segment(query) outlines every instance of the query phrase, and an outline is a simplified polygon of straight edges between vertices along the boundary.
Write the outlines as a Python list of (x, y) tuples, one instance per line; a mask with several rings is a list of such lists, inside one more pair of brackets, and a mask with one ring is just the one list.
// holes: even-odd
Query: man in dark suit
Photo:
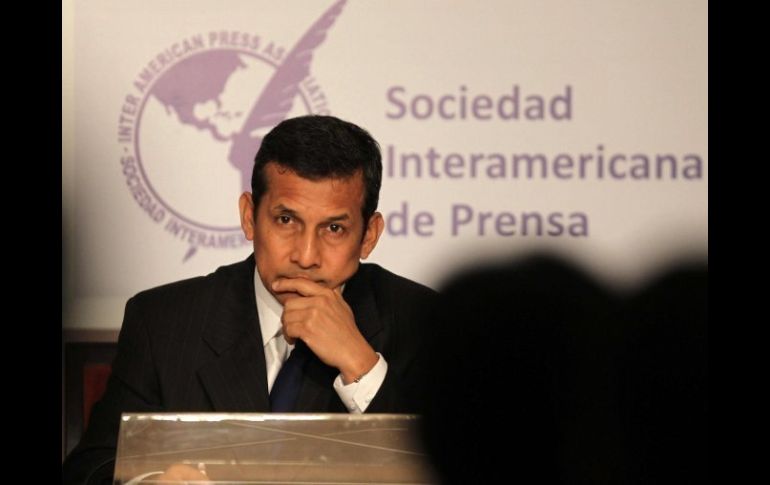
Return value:
[[(255, 159), (251, 193), (241, 194), (239, 201), (242, 228), (247, 239), (253, 241), (254, 253), (242, 262), (220, 268), (208, 276), (177, 282), (140, 293), (127, 303), (117, 354), (104, 398), (94, 408), (86, 434), (64, 463), (64, 483), (111, 483), (119, 419), (122, 412), (257, 412), (280, 411), (317, 412), (419, 412), (420, 358), (425, 327), (422, 315), (434, 292), (372, 264), (360, 264), (373, 250), (385, 226), (382, 215), (376, 212), (382, 173), (379, 145), (364, 129), (333, 117), (307, 116), (283, 121), (265, 137)], [(196, 479), (194, 469), (163, 477)]]

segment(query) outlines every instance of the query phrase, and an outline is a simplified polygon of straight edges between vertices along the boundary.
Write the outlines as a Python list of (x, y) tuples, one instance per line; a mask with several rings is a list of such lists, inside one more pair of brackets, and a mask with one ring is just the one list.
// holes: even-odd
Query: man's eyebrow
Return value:
[(296, 211), (290, 208), (289, 208), (282, 204), (273, 207), (272, 211), (275, 212), (279, 212), (283, 214), (289, 214), (295, 216), (297, 215)]
[(331, 216), (325, 219), (326, 222), (332, 222), (348, 220), (350, 219), (350, 216), (346, 213), (344, 213), (339, 215)]
[[(299, 219), (300, 217), (296, 211), (282, 204), (277, 204), (279, 205), (274, 206), (272, 210), (274, 212), (290, 215)], [(334, 215), (327, 217), (321, 224), (326, 224), (334, 222), (347, 221), (351, 219), (350, 215), (347, 213), (341, 213), (343, 214)]]

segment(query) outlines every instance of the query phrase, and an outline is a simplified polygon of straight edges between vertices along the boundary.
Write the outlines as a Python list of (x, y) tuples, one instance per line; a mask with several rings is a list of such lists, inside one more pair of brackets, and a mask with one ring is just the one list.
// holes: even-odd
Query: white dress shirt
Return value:
[[(258, 268), (255, 268), (254, 283), (258, 314), (265, 355), (267, 373), (268, 391), (271, 390), (276, 377), (281, 367), (288, 357), (295, 345), (289, 345), (283, 337), (281, 319), (283, 307), (271, 293), (265, 288), (259, 275)], [(350, 413), (360, 414), (365, 411), (384, 381), (387, 371), (387, 363), (382, 355), (378, 353), (378, 361), (372, 369), (357, 382), (353, 382), (347, 385), (343, 383), (341, 374), (338, 375), (333, 384), (334, 389)]]

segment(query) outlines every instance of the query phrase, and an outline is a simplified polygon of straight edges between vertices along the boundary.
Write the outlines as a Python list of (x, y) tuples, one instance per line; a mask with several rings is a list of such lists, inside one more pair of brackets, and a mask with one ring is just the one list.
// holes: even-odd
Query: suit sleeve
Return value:
[(118, 343), (118, 349), (103, 398), (94, 405), (89, 420), (89, 426), (76, 447), (69, 455), (63, 464), (62, 483), (66, 485), (104, 485), (112, 484), (118, 433), (122, 412), (157, 412), (162, 410), (158, 382), (153, 363), (150, 341), (138, 297), (134, 297), (127, 303)]
[(427, 377), (425, 373), (427, 355), (425, 351), (432, 323), (431, 317), (436, 301), (436, 294), (431, 291), (420, 292), (419, 298), (411, 304), (397, 305), (398, 310), (392, 313), (393, 322), (388, 331), (390, 333), (383, 347), (382, 353), (388, 363), (388, 371), (381, 386), (365, 413), (398, 413), (421, 414), (423, 410), (424, 384)]

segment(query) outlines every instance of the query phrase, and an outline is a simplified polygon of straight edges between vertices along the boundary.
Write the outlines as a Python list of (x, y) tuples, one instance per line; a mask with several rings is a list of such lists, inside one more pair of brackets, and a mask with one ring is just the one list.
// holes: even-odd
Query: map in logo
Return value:
[(328, 100), (310, 73), (313, 51), (323, 43), (329, 30), (341, 12), (346, 0), (340, 0), (330, 7), (308, 30), (290, 51), (263, 40), (257, 35), (225, 31), (196, 35), (174, 44), (152, 59), (134, 82), (135, 93), (126, 96), (118, 127), (122, 170), (132, 196), (149, 217), (171, 235), (189, 245), (184, 261), (189, 260), (199, 248), (240, 248), (250, 243), (243, 236), (237, 218), (237, 198), (241, 192), (250, 190), (253, 159), (265, 134), (284, 119), (305, 114), (329, 114)]

